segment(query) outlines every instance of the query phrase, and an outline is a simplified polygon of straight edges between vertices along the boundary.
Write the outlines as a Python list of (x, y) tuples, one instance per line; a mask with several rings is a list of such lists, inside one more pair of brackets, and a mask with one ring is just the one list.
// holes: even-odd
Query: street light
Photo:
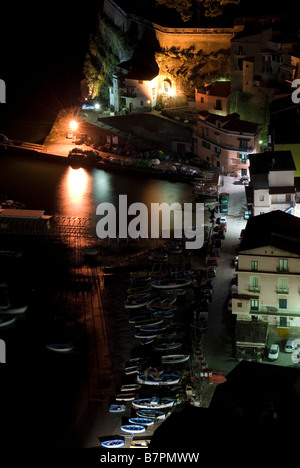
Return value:
[(73, 119), (70, 123), (70, 128), (72, 131), (76, 131), (78, 128), (78, 122), (74, 120)]

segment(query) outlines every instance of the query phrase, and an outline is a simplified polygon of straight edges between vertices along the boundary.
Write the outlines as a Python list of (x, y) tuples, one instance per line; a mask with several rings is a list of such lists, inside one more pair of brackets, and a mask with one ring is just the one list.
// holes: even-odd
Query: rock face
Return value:
[(122, 30), (122, 32), (130, 34), (135, 30), (136, 48), (149, 51), (148, 57), (152, 53), (159, 68), (159, 84), (163, 90), (164, 82), (169, 82), (173, 91), (172, 95), (193, 95), (195, 87), (201, 86), (205, 80), (217, 79), (223, 76), (230, 76), (230, 50), (232, 37), (238, 32), (238, 28), (173, 28), (160, 26), (141, 17), (122, 10), (115, 0), (104, 0), (103, 12), (113, 24)]

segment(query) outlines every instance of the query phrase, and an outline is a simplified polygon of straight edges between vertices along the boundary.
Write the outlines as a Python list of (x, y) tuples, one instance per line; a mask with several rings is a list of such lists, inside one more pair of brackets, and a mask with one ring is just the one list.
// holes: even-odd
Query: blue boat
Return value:
[(152, 419), (165, 419), (166, 415), (163, 411), (147, 409), (138, 409), (137, 412), (136, 412), (139, 417), (144, 417)]
[(184, 287), (190, 285), (192, 281), (191, 277), (181, 275), (183, 276), (177, 277), (166, 277), (154, 280), (151, 283), (152, 287), (160, 289), (168, 289)]
[(182, 343), (178, 342), (171, 342), (169, 343), (165, 342), (161, 342), (156, 345), (154, 349), (157, 351), (162, 351), (164, 352), (179, 349), (182, 345)]
[(173, 318), (175, 314), (174, 311), (170, 310), (159, 310), (153, 313), (154, 317), (165, 319), (169, 319)]
[(109, 412), (113, 413), (117, 413), (124, 412), (126, 410), (126, 406), (123, 404), (111, 404), (110, 409), (109, 407)]
[(115, 438), (117, 439), (114, 439), (103, 441), (101, 443), (102, 446), (110, 449), (113, 448), (119, 448), (123, 447), (125, 443), (124, 440)]
[(148, 426), (150, 426), (154, 424), (154, 423), (153, 419), (149, 418), (133, 417), (135, 418), (129, 418), (129, 422), (133, 424)]
[(130, 299), (125, 301), (124, 303), (124, 307), (127, 309), (135, 309), (144, 307), (148, 304), (149, 300), (149, 298), (145, 297), (139, 297), (141, 298)]

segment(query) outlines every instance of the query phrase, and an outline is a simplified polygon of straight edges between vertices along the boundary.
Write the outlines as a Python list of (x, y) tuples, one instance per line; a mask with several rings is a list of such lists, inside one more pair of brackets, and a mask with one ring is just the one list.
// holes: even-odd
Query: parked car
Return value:
[(221, 216), (219, 219), (219, 223), (221, 224), (225, 223), (226, 225), (227, 221), (227, 217), (225, 216)]
[(219, 229), (224, 231), (227, 232), (227, 223), (220, 223), (219, 228)]
[(280, 352), (279, 346), (278, 344), (274, 344), (274, 343), (269, 347), (268, 359), (273, 361), (277, 359), (279, 356), (279, 350)]
[(216, 277), (216, 273), (217, 273), (216, 267), (212, 266), (208, 268), (207, 271), (207, 276), (208, 278), (212, 278)]
[(292, 339), (287, 339), (285, 346), (285, 347), (284, 351), (288, 353), (292, 353), (295, 349), (294, 344), (294, 340)]
[(228, 209), (227, 205), (220, 205), (220, 213), (228, 213)]

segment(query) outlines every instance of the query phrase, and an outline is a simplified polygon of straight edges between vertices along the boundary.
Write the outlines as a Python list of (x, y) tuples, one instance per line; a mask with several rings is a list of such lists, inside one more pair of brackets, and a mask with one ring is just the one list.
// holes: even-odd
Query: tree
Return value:
[(166, 6), (168, 8), (175, 8), (180, 15), (182, 20), (186, 22), (190, 20), (193, 14), (194, 7), (197, 9), (202, 6), (205, 16), (217, 16), (222, 15), (224, 9), (227, 4), (239, 4), (241, 0), (156, 0), (157, 4)]

